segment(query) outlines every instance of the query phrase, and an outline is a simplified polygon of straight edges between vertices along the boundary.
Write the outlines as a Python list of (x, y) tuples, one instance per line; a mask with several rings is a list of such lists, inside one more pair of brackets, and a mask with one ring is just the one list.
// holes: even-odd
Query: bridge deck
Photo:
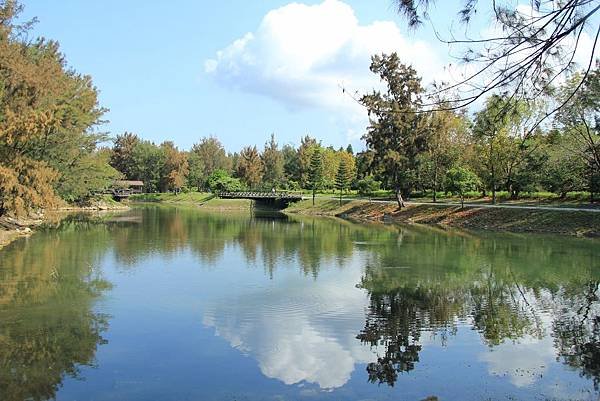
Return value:
[(250, 199), (257, 200), (261, 199), (282, 200), (291, 201), (302, 200), (302, 195), (293, 193), (285, 192), (277, 192), (267, 191), (263, 192), (249, 191), (243, 192), (222, 192), (217, 195), (221, 198), (228, 199)]

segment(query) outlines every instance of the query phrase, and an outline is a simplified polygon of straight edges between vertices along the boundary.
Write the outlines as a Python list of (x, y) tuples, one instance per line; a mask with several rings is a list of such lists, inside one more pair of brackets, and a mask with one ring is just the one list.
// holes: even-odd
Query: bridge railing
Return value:
[(238, 198), (257, 199), (261, 198), (268, 199), (302, 199), (302, 192), (278, 191), (225, 191), (217, 193), (217, 196), (221, 198)]

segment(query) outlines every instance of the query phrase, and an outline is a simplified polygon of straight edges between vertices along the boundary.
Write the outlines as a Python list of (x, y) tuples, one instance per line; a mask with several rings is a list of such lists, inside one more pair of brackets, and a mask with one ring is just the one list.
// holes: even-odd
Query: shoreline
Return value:
[(331, 216), (362, 223), (388, 223), (421, 224), (443, 228), (449, 227), (462, 229), (499, 232), (553, 234), (593, 238), (600, 238), (600, 213), (580, 210), (549, 208), (488, 207), (469, 204), (462, 208), (458, 205), (438, 204), (409, 204), (400, 211), (395, 204), (364, 200), (344, 200), (340, 206), (339, 200), (317, 198), (316, 205), (312, 206), (312, 200), (305, 200), (291, 205), (282, 211), (291, 214), (321, 216)]
[[(505, 207), (493, 208), (470, 204), (462, 208), (458, 205), (425, 203), (409, 204), (400, 211), (395, 203), (353, 199), (343, 200), (341, 206), (339, 200), (328, 198), (317, 198), (314, 207), (310, 199), (290, 204), (287, 208), (280, 210), (283, 214), (340, 218), (355, 223), (384, 224), (421, 224), (445, 229), (452, 228), (480, 231), (549, 234), (591, 238), (600, 238), (600, 213), (590, 213), (590, 211), (553, 208), (525, 208)], [(45, 211), (43, 215), (23, 218), (0, 217), (0, 250), (17, 239), (32, 235), (38, 227), (74, 213), (85, 212), (114, 211), (131, 209), (128, 203), (101, 200), (85, 206), (68, 205)], [(131, 204), (151, 204), (173, 206), (186, 206), (212, 212), (240, 212), (254, 209), (252, 201), (244, 199), (231, 200), (205, 197), (201, 199), (142, 199), (132, 199)]]
[(123, 204), (116, 202), (105, 202), (101, 200), (96, 203), (84, 206), (69, 205), (47, 210), (40, 215), (22, 218), (18, 218), (7, 216), (0, 217), (0, 250), (19, 238), (23, 238), (28, 237), (35, 233), (37, 228), (47, 223), (61, 219), (71, 214), (85, 212), (118, 211), (123, 211), (131, 209), (127, 204)]

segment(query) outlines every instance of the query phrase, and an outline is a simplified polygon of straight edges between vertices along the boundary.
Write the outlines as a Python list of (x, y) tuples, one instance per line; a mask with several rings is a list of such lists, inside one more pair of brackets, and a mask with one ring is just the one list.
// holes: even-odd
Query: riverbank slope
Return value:
[(413, 223), (481, 230), (491, 230), (495, 231), (545, 233), (590, 237), (600, 237), (600, 213), (591, 211), (540, 207), (532, 208), (508, 207), (487, 207), (480, 205), (462, 208), (458, 205), (418, 204), (410, 204), (400, 211), (395, 203), (363, 200), (348, 200), (341, 203), (337, 200), (317, 198), (314, 207), (311, 200), (306, 200), (290, 205), (284, 212), (289, 213), (307, 215), (334, 216), (357, 221), (371, 222), (375, 221), (384, 222)]

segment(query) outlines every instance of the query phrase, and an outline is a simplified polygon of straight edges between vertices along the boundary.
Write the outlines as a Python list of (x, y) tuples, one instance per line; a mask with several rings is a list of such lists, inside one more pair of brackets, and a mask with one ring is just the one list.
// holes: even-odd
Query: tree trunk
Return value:
[(398, 187), (396, 190), (396, 196), (398, 204), (399, 209), (401, 210), (405, 205), (401, 192), (401, 191)]
[(460, 197), (461, 199), (461, 209), (465, 208), (464, 207), (464, 196), (462, 193)]
[(340, 188), (340, 197), (339, 199), (340, 203), (340, 207), (342, 204), (342, 194), (343, 192)]
[(315, 203), (315, 193), (316, 191), (313, 187), (312, 196), (312, 204), (314, 207)]
[(433, 183), (433, 203), (436, 203), (437, 199), (437, 171), (434, 172)]

